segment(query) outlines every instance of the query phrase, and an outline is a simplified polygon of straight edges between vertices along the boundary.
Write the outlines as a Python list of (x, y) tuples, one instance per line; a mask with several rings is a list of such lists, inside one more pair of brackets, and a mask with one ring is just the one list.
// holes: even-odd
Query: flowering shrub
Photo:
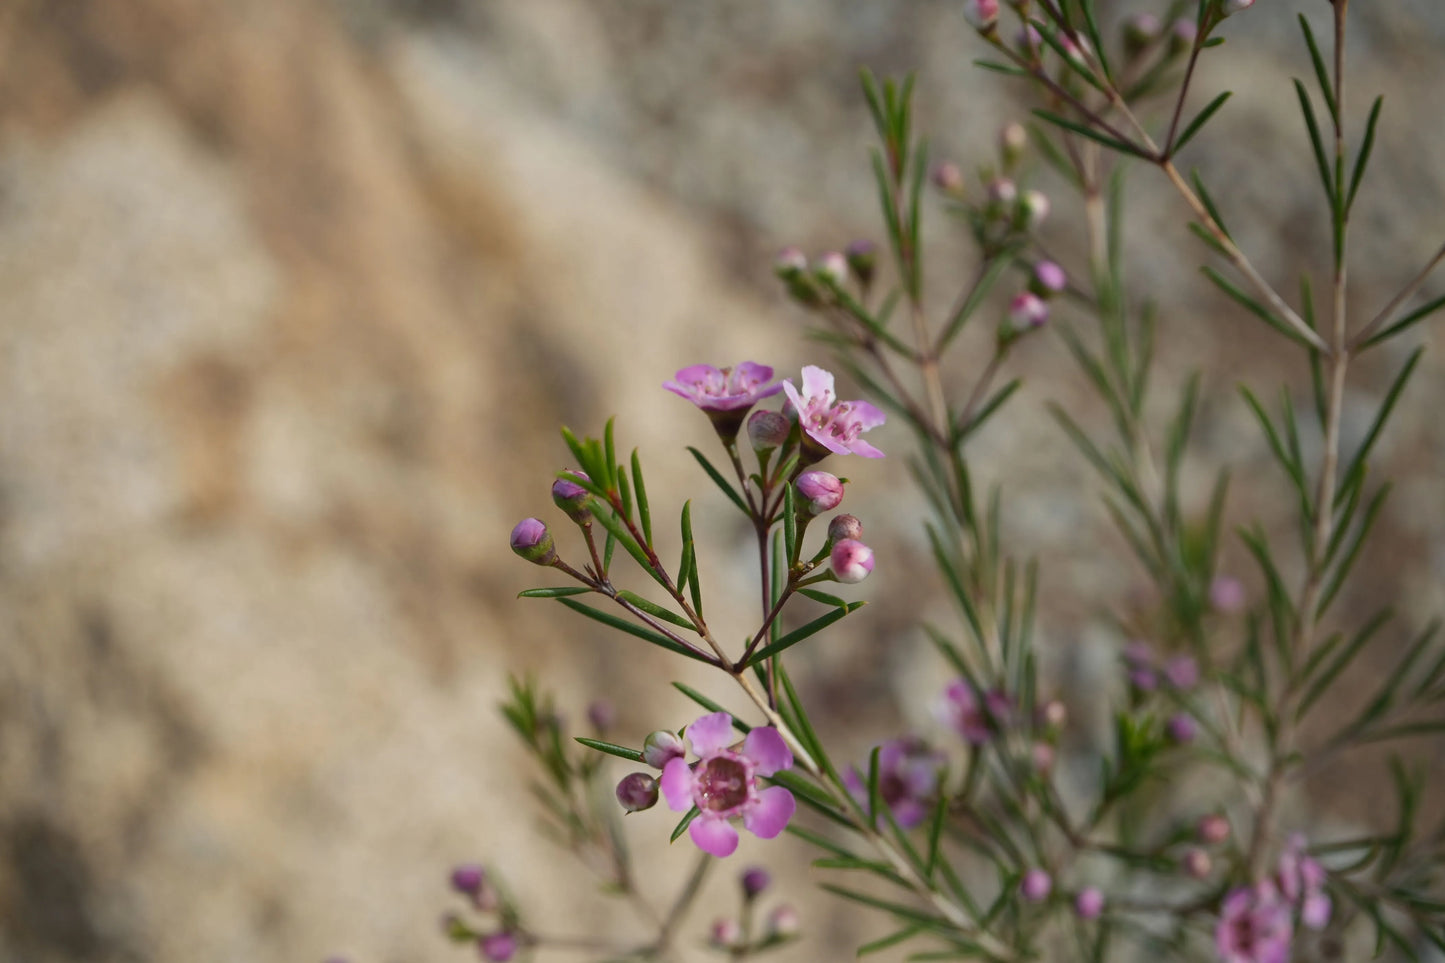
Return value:
[[(1388, 629), (1389, 611), (1360, 622), (1334, 608), (1389, 490), (1369, 472), (1371, 454), (1415, 367), (1420, 349), (1406, 356), (1360, 443), (1347, 450), (1340, 431), (1353, 359), (1411, 330), (1445, 302), (1412, 303), (1445, 247), (1388, 303), (1362, 321), (1346, 296), (1349, 226), (1381, 116), (1377, 100), (1357, 141), (1347, 138), (1344, 43), (1348, 0), (1335, 0), (1332, 59), (1301, 20), (1317, 89), (1296, 88), (1333, 238), (1328, 297), (1318, 304), (1307, 279), (1292, 303), (1253, 264), (1227, 228), (1202, 176), (1182, 174), (1175, 159), (1226, 103), (1228, 91), (1189, 111), (1196, 64), (1218, 46), (1215, 29), (1250, 0), (1201, 0), (1125, 17), (1116, 38), (1103, 34), (1093, 0), (968, 0), (960, 11), (997, 58), (983, 65), (1027, 85), (1039, 98), (1032, 129), (1010, 124), (974, 186), (959, 163), (930, 164), (912, 129), (911, 87), (864, 78), (864, 93), (882, 144), (874, 158), (891, 279), (872, 241), (810, 259), (791, 248), (774, 263), (779, 281), (869, 400), (837, 401), (834, 374), (814, 364), (779, 382), (766, 364), (690, 365), (662, 386), (705, 412), (725, 461), (694, 447), (690, 455), (754, 533), (761, 603), (747, 640), (730, 646), (708, 620), (690, 504), (680, 507), (678, 564), (662, 560), (640, 457), (620, 460), (611, 421), (598, 439), (562, 431), (574, 468), (557, 474), (551, 495), (577, 535), (559, 538), (537, 517), (516, 524), (511, 549), (565, 583), (526, 590), (629, 637), (712, 668), (738, 695), (731, 708), (678, 684), (706, 713), (693, 721), (666, 719), (637, 747), (604, 739), (608, 713), (593, 713), (594, 735), (567, 740), (544, 694), (518, 681), (504, 710), (544, 773), (543, 807), (572, 848), (600, 854), (612, 893), (639, 900), (616, 817), (666, 804), (700, 852), (697, 868), (649, 938), (633, 945), (581, 944), (608, 959), (670, 958), (706, 871), (738, 847), (738, 824), (764, 840), (789, 832), (822, 852), (819, 867), (873, 878), (871, 887), (829, 880), (824, 889), (897, 924), (860, 955), (904, 944), (931, 959), (1202, 958), (1251, 963), (1363, 952), (1445, 950), (1444, 827), (1419, 826), (1423, 776), (1392, 762), (1395, 823), (1340, 835), (1317, 821), (1291, 790), (1349, 750), (1439, 734), (1445, 727), (1445, 652), (1432, 629), (1405, 632), (1404, 656), (1361, 707), (1320, 712)], [(1036, 563), (1011, 558), (1000, 534), (1003, 495), (977, 491), (968, 445), (1021, 385), (1001, 380), (1018, 343), (1053, 328), (1112, 418), (1103, 434), (1056, 405), (1051, 414), (1096, 477), (1124, 545), (1153, 584), (1157, 606), (1118, 605), (1117, 693), (1105, 742), (1071, 727), (1069, 706), (1052, 696), (1035, 652)], [(1259, 597), (1219, 567), (1230, 475), (1221, 471), (1201, 512), (1182, 494), (1201, 382), (1194, 376), (1164, 414), (1150, 384), (1156, 321), (1124, 289), (1124, 174), (1162, 177), (1181, 197), (1214, 284), (1274, 333), (1279, 353), (1312, 379), (1302, 405), (1287, 389), (1276, 411), (1242, 390), (1296, 509), (1300, 551), (1281, 549), (1255, 524), (1237, 532), (1259, 571)], [(939, 733), (876, 734), (867, 761), (841, 768), (816, 730), (786, 666), (807, 664), (807, 643), (862, 606), (820, 587), (863, 582), (877, 566), (901, 564), (866, 544), (858, 517), (833, 513), (821, 535), (811, 528), (847, 501), (841, 459), (886, 457), (865, 434), (893, 419), (909, 430), (877, 443), (906, 458), (933, 515), (926, 528), (932, 556), (959, 614), (952, 628), (924, 627), (950, 671), (929, 694)], [(492, 960), (578, 942), (541, 933), (479, 866), (452, 873), (468, 914), (448, 916), (448, 932)], [(754, 913), (771, 877), (758, 867), (741, 874), (740, 914), (714, 920), (696, 939), (739, 960), (797, 938), (801, 921), (789, 904)], [(942, 314), (924, 296), (920, 226), (930, 185), (978, 252), (958, 295)], [(1047, 248), (1039, 228), (1062, 203), (1029, 184), (1031, 153), (1077, 193), (1087, 227), (1082, 269), (1060, 266), (1081, 252)], [(974, 320), (993, 319), (990, 353), (960, 358), (957, 337)], [(1204, 796), (1162, 794), (1161, 783), (1208, 786)], [(608, 776), (609, 756), (650, 769)], [(646, 577), (647, 594), (620, 585), (623, 572)], [(666, 831), (642, 816), (628, 830)]]

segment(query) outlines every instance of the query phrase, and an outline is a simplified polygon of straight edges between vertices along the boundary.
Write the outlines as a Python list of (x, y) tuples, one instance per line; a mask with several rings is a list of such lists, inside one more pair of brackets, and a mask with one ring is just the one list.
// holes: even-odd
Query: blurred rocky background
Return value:
[[(487, 860), (554, 930), (626, 929), (568, 859), (532, 834), (525, 765), (495, 711), (509, 673), (542, 672), (573, 719), (599, 694), (620, 705), (620, 741), (693, 717), (668, 684), (679, 667), (539, 602), (512, 601), (536, 576), (504, 548), (513, 521), (548, 511), (548, 479), (567, 462), (555, 425), (595, 432), (615, 412), (624, 444), (643, 448), (654, 507), (698, 496), (714, 590), (749, 606), (748, 547), (679, 446), (708, 441), (699, 415), (658, 385), (684, 364), (758, 359), (789, 373), (820, 356), (768, 274), (772, 252), (790, 242), (817, 251), (877, 232), (857, 69), (919, 74), (919, 121), (940, 157), (986, 163), (999, 123), (1022, 112), (1006, 81), (970, 65), (982, 51), (951, 1), (710, 0), (3, 0), (0, 4), (0, 962), (427, 960), (469, 959), (438, 936), (446, 868), (459, 859)], [(1015, 361), (1029, 385), (975, 448), (982, 477), (1006, 485), (1014, 547), (1044, 560), (1042, 632), (1052, 684), (1085, 706), (1117, 686), (1116, 645), (1101, 599), (1137, 599), (1144, 582), (1109, 531), (1081, 461), (1042, 412), (1049, 399), (1105, 425), (1057, 341), (1037, 338)], [(1326, 230), (1288, 76), (1309, 71), (1293, 22), (1297, 8), (1322, 24), (1327, 4), (1269, 2), (1228, 24), (1229, 47), (1202, 74), (1200, 95), (1227, 83), (1239, 92), (1192, 154), (1261, 270), (1291, 292), (1293, 272), (1326, 264)], [(1361, 196), (1351, 306), (1369, 315), (1438, 247), (1445, 203), (1445, 128), (1436, 122), (1445, 76), (1445, 7), (1413, 1), (1354, 5), (1352, 108), (1358, 131), (1368, 93), (1387, 92), (1374, 179)], [(948, 623), (946, 606), (918, 598), (921, 506), (895, 494), (906, 477), (899, 458), (848, 467), (852, 503), (879, 547), (879, 570), (859, 594), (877, 601), (796, 668), (831, 737), (855, 749), (918, 723), (943, 679), (914, 628), (920, 610)], [(1132, 190), (1134, 278), (1163, 304), (1160, 393), (1194, 365), (1210, 370), (1198, 468), (1235, 464), (1235, 520), (1288, 507), (1233, 384), (1301, 383), (1296, 362), (1199, 281), (1179, 202), (1142, 169)], [(1408, 626), (1445, 607), (1445, 378), (1430, 352), (1380, 452), (1401, 482), (1349, 604), (1356, 612), (1393, 597)], [(811, 898), (800, 872), (790, 882), (809, 936), (791, 959), (842, 958), (881, 924)], [(663, 845), (672, 820), (656, 812), (631, 818), (660, 886), (686, 871), (691, 854)], [(1357, 440), (1404, 348), (1362, 362), (1346, 434)], [(1327, 819), (1364, 820), (1382, 801), (1335, 772), (1313, 789)], [(940, 215), (931, 278), (942, 301), (968, 272), (967, 249)], [(1077, 218), (1059, 195), (1049, 242), (1078, 264)], [(729, 868), (802, 855), (787, 842), (745, 845)], [(726, 871), (696, 925), (733, 908)], [(908, 439), (883, 428), (880, 446), (898, 452)], [(1226, 563), (1255, 586), (1237, 545)]]

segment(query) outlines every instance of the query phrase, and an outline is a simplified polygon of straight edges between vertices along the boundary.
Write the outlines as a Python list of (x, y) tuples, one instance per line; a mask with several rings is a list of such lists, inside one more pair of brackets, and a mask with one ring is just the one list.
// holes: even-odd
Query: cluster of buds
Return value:
[(1279, 858), (1276, 873), (1251, 885), (1237, 887), (1229, 892), (1222, 902), (1215, 934), (1217, 953), (1228, 963), (1291, 959), (1296, 917), (1307, 929), (1320, 930), (1328, 924), (1333, 907), (1324, 887), (1327, 874), (1321, 865), (1306, 854), (1303, 837), (1294, 836), (1287, 843)]
[(498, 890), (490, 881), (484, 867), (476, 864), (462, 864), (452, 870), (449, 880), (451, 890), (467, 899), (471, 909), (491, 920), (484, 929), (474, 928), (457, 913), (449, 913), (443, 919), (443, 930), (452, 941), (474, 943), (481, 957), (491, 963), (506, 963), (512, 959), (525, 941), (513, 907), (506, 903)]
[(788, 247), (780, 251), (774, 262), (774, 274), (783, 281), (792, 298), (805, 307), (812, 308), (835, 303), (842, 292), (855, 282), (865, 294), (873, 282), (877, 265), (877, 247), (872, 241), (861, 239), (851, 243), (842, 251), (827, 251), (810, 261), (805, 253), (797, 247)]
[(950, 202), (949, 210), (962, 217), (970, 224), (976, 241), (986, 253), (1000, 251), (1010, 243), (1037, 230), (1050, 214), (1051, 204), (1047, 195), (1040, 191), (1020, 185), (1019, 180), (1030, 137), (1022, 125), (1010, 122), (1001, 129), (998, 140), (998, 161), (983, 167), (978, 173), (980, 189), (977, 201), (971, 200), (962, 168), (955, 162), (943, 161), (933, 167), (931, 182)]
[(771, 875), (762, 867), (750, 867), (739, 876), (742, 898), (741, 919), (721, 917), (712, 924), (708, 942), (712, 948), (727, 953), (737, 959), (769, 949), (796, 938), (800, 931), (800, 920), (797, 912), (790, 904), (779, 904), (767, 914), (760, 936), (753, 935), (754, 905), (771, 884)]

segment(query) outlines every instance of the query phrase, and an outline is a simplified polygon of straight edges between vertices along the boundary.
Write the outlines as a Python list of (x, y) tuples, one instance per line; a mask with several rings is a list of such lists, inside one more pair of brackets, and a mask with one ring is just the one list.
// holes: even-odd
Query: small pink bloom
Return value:
[(743, 939), (742, 927), (736, 920), (728, 918), (719, 918), (713, 923), (709, 940), (711, 946), (718, 949), (730, 949), (738, 945)]
[(1222, 815), (1216, 813), (1204, 816), (1199, 822), (1197, 829), (1197, 836), (1203, 842), (1213, 845), (1221, 843), (1228, 839), (1231, 829), (1227, 818)]
[(1045, 220), (1050, 212), (1051, 206), (1047, 195), (1037, 190), (1027, 190), (1021, 195), (1019, 203), (1019, 213), (1022, 226), (1025, 230), (1035, 228)]
[(1101, 913), (1104, 907), (1105, 897), (1101, 890), (1096, 887), (1086, 887), (1077, 894), (1075, 901), (1075, 909), (1078, 916), (1082, 919), (1089, 920), (1096, 919)]
[(517, 938), (513, 934), (506, 932), (499, 932), (480, 938), (479, 943), (479, 950), (483, 958), (492, 963), (506, 963), (512, 959), (518, 948)]
[(1186, 744), (1192, 742), (1197, 737), (1197, 723), (1193, 717), (1187, 713), (1181, 712), (1170, 717), (1166, 724), (1166, 732), (1170, 739), (1177, 744)]
[(1016, 335), (1041, 327), (1048, 321), (1049, 309), (1043, 299), (1031, 292), (1025, 291), (1015, 296), (1009, 305), (1008, 320), (1012, 333)]
[(743, 740), (740, 751), (730, 748), (733, 737), (732, 718), (726, 711), (703, 716), (687, 727), (685, 735), (699, 761), (690, 767), (683, 758), (674, 758), (665, 765), (660, 783), (663, 795), (671, 809), (682, 813), (695, 806), (700, 814), (689, 824), (689, 835), (699, 848), (717, 857), (728, 857), (738, 846), (738, 833), (729, 820), (740, 816), (745, 828), (761, 838), (770, 839), (782, 832), (797, 806), (791, 793), (781, 786), (758, 787), (757, 776), (770, 776), (793, 765), (792, 753), (774, 727), (753, 728)]
[(847, 259), (843, 253), (835, 251), (825, 253), (819, 257), (813, 266), (813, 272), (815, 276), (836, 286), (840, 287), (847, 283), (849, 269)]
[(1213, 872), (1213, 863), (1209, 854), (1199, 847), (1191, 847), (1185, 851), (1182, 861), (1182, 865), (1186, 874), (1195, 879), (1205, 879)]
[(780, 251), (774, 262), (774, 269), (776, 274), (784, 279), (796, 276), (807, 270), (808, 264), (806, 256), (802, 250), (794, 246), (790, 246)]
[(1043, 869), (1036, 868), (1028, 870), (1024, 875), (1020, 885), (1020, 891), (1024, 898), (1031, 902), (1040, 902), (1047, 899), (1052, 889), (1052, 880), (1049, 874)]
[(773, 909), (767, 918), (766, 929), (769, 936), (781, 939), (789, 939), (797, 936), (800, 931), (800, 918), (798, 912), (791, 905), (783, 904)]
[(840, 505), (844, 495), (844, 484), (840, 479), (830, 473), (819, 471), (807, 471), (800, 475), (795, 483), (797, 492), (803, 499), (805, 510), (815, 516), (831, 511)]
[(798, 414), (801, 425), (808, 437), (829, 451), (838, 454), (855, 454), (870, 458), (883, 457), (883, 453), (859, 437), (861, 433), (884, 423), (886, 416), (869, 403), (855, 400), (835, 403), (833, 374), (815, 366), (805, 366), (803, 370), (803, 389), (801, 395), (789, 379), (781, 383), (789, 401)]
[(1223, 901), (1216, 930), (1216, 948), (1223, 963), (1286, 963), (1290, 958), (1293, 930), (1290, 907), (1271, 882), (1262, 882), (1250, 887), (1237, 887)]
[(1306, 854), (1304, 837), (1297, 834), (1289, 839), (1279, 858), (1276, 877), (1280, 891), (1287, 900), (1300, 908), (1302, 922), (1311, 929), (1322, 929), (1328, 922), (1332, 909), (1330, 897), (1323, 891), (1327, 873), (1318, 862)]
[(960, 678), (951, 683), (945, 691), (939, 714), (945, 724), (958, 733), (970, 744), (976, 746), (985, 744), (992, 738), (994, 731), (993, 719), (966, 680)]
[(963, 7), (963, 15), (966, 21), (975, 29), (983, 33), (987, 33), (994, 29), (997, 21), (999, 10), (998, 0), (964, 0)]
[(673, 380), (664, 383), (663, 387), (688, 400), (706, 412), (724, 412), (749, 409), (759, 401), (778, 393), (782, 385), (766, 383), (774, 376), (772, 367), (744, 361), (734, 368), (717, 368), (703, 363), (679, 370)]
[(961, 168), (954, 162), (941, 162), (933, 168), (931, 178), (934, 185), (941, 190), (950, 193), (957, 193), (963, 190), (964, 184), (964, 176)]
[(874, 568), (874, 551), (859, 540), (845, 539), (835, 543), (830, 554), (830, 567), (836, 579), (844, 583), (857, 583), (866, 578)]
[(1171, 686), (1178, 690), (1185, 691), (1192, 689), (1198, 684), (1200, 678), (1198, 664), (1192, 656), (1182, 655), (1170, 659), (1164, 666), (1164, 675)]
[(1228, 576), (1216, 576), (1211, 582), (1209, 592), (1210, 604), (1216, 610), (1223, 613), (1230, 614), (1240, 611), (1246, 603), (1245, 591), (1243, 585), (1235, 578)]
[(1037, 295), (1047, 299), (1063, 292), (1067, 287), (1067, 276), (1063, 268), (1053, 261), (1044, 260), (1037, 263), (1034, 267), (1030, 290)]
[[(944, 763), (942, 756), (930, 750), (916, 738), (900, 738), (883, 743), (879, 748), (878, 769), (879, 795), (900, 827), (907, 829), (920, 824), (929, 814), (932, 798), (937, 789), (939, 771)], [(866, 783), (867, 772), (855, 767), (844, 774), (844, 783), (866, 810), (870, 803)]]

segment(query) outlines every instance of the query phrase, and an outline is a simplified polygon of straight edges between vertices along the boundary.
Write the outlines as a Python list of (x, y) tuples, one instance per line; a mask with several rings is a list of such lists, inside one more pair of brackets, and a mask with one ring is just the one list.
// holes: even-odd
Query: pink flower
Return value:
[(735, 368), (725, 367), (720, 369), (704, 364), (695, 365), (679, 370), (673, 380), (664, 383), (663, 387), (691, 401), (708, 415), (719, 435), (730, 444), (735, 437), (747, 413), (758, 401), (776, 394), (783, 386), (766, 384), (773, 378), (773, 368), (744, 361)]
[(1279, 859), (1277, 871), (1277, 879), (1279, 888), (1285, 898), (1300, 908), (1301, 920), (1308, 928), (1316, 930), (1323, 929), (1328, 923), (1332, 908), (1330, 898), (1324, 891), (1326, 872), (1318, 862), (1306, 854), (1304, 837), (1296, 834), (1289, 839)]
[(1052, 879), (1044, 869), (1034, 868), (1025, 873), (1020, 884), (1020, 891), (1024, 898), (1031, 902), (1041, 902), (1048, 898), (1052, 890)]
[(712, 855), (725, 858), (737, 848), (738, 833), (728, 820), (740, 816), (746, 829), (761, 838), (770, 839), (782, 832), (797, 807), (791, 792), (779, 786), (758, 787), (757, 776), (770, 776), (793, 765), (792, 754), (775, 728), (758, 727), (749, 732), (738, 751), (729, 747), (733, 737), (732, 718), (727, 712), (715, 712), (695, 720), (684, 733), (699, 761), (690, 767), (683, 758), (674, 758), (665, 765), (660, 782), (663, 794), (671, 810), (683, 812), (695, 807), (700, 811), (689, 826), (689, 835), (699, 848)]
[(801, 395), (790, 380), (784, 380), (782, 387), (789, 401), (797, 412), (803, 429), (810, 438), (829, 451), (838, 454), (856, 454), (870, 458), (883, 457), (883, 453), (858, 437), (861, 433), (884, 423), (885, 415), (869, 403), (862, 401), (850, 401), (835, 403), (834, 378), (831, 373), (815, 366), (804, 366), (803, 371), (803, 390)]
[[(916, 738), (900, 738), (883, 743), (878, 751), (879, 794), (900, 827), (907, 829), (920, 824), (929, 813), (932, 797), (937, 789), (939, 770), (945, 761), (939, 754), (931, 751)], [(855, 767), (844, 774), (844, 781), (850, 791), (867, 808), (869, 804), (865, 772)]]
[(1290, 906), (1272, 883), (1265, 881), (1250, 887), (1237, 887), (1223, 901), (1216, 930), (1216, 948), (1223, 963), (1286, 963), (1290, 956), (1293, 931)]
[(1090, 920), (1095, 919), (1101, 914), (1104, 907), (1105, 899), (1103, 892), (1096, 887), (1086, 887), (1077, 894), (1075, 901), (1075, 909), (1077, 914), (1081, 919)]
[(938, 713), (944, 723), (959, 734), (971, 745), (978, 746), (988, 742), (992, 737), (994, 730), (994, 720), (988, 708), (982, 703), (966, 680), (957, 679), (947, 687)]

